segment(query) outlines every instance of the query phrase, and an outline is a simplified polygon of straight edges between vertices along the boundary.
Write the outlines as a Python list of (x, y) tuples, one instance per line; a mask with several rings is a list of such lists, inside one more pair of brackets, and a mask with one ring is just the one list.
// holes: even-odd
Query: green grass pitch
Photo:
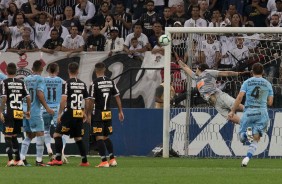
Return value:
[[(117, 157), (118, 166), (114, 168), (94, 168), (99, 162), (99, 158), (89, 157), (90, 167), (79, 167), (80, 158), (74, 157), (68, 157), (70, 163), (62, 166), (44, 167), (5, 167), (7, 158), (2, 156), (0, 159), (0, 184), (43, 184), (47, 183), (54, 184), (109, 184), (188, 184), (257, 184), (277, 184), (282, 182), (282, 159), (254, 159), (249, 162), (248, 168), (240, 168), (241, 159), (202, 159), (180, 158), (170, 158), (170, 159), (142, 157)], [(27, 158), (30, 163), (34, 163), (34, 158)]]

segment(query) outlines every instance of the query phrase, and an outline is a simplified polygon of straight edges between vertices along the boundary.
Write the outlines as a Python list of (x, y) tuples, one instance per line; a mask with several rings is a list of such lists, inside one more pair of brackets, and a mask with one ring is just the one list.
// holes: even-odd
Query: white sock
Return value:
[(42, 162), (42, 160), (44, 149), (44, 136), (37, 136), (36, 143), (36, 161), (38, 162)]
[(247, 153), (247, 157), (249, 157), (251, 159), (257, 148), (257, 146), (258, 142), (254, 140), (249, 146)]
[(65, 147), (66, 145), (66, 141), (67, 135), (63, 135), (62, 138), (63, 146), (62, 150), (62, 154), (64, 154)]
[(21, 160), (25, 160), (29, 147), (31, 140), (29, 137), (26, 137), (22, 142), (21, 147), (20, 158)]
[(44, 131), (45, 145), (47, 149), (48, 154), (51, 153), (53, 153), (51, 146), (51, 139), (52, 139), (50, 135), (50, 132), (48, 131)]

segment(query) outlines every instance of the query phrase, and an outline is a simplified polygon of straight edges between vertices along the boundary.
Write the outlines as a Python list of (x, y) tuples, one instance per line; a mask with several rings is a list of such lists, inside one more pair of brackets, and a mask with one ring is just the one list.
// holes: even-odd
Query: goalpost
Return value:
[[(245, 40), (249, 40), (250, 44), (256, 41), (259, 47), (264, 48), (254, 52), (248, 59), (251, 58), (257, 62), (264, 60), (266, 65), (274, 60), (280, 59), (281, 55), (279, 50), (282, 50), (282, 42), (279, 33), (282, 35), (282, 28), (278, 27), (266, 27), (262, 28), (246, 27), (165, 27), (165, 34), (169, 36), (173, 40), (173, 34), (181, 33), (186, 38), (186, 48), (192, 48), (195, 35), (202, 36), (208, 34), (217, 35), (217, 37), (223, 36), (227, 34), (237, 37), (241, 37)], [(185, 112), (185, 117), (183, 114), (177, 118), (186, 123), (181, 128), (181, 135), (180, 137), (183, 150), (183, 156), (189, 156), (189, 147), (191, 139), (189, 133), (191, 128), (190, 123), (192, 121), (191, 114), (195, 109), (191, 108), (190, 104), (191, 94), (191, 89), (192, 81), (190, 77), (187, 77), (187, 92), (186, 108), (178, 109), (172, 109), (170, 103), (171, 63), (171, 53), (173, 41), (169, 45), (165, 47), (164, 86), (164, 96), (163, 119), (163, 158), (169, 158), (169, 153), (171, 149), (171, 137), (172, 125), (176, 126), (171, 120), (178, 112)], [(188, 64), (191, 68), (193, 54), (192, 49), (188, 49)], [(241, 58), (237, 58), (231, 52), (228, 58), (233, 58), (234, 62), (239, 63)], [(218, 148), (223, 150), (222, 153), (232, 157), (235, 153), (229, 154), (224, 146)], [(272, 42), (279, 45), (277, 51), (268, 50), (268, 46), (274, 48)], [(219, 131), (224, 126), (219, 124), (213, 127), (213, 131)], [(252, 34), (259, 33), (258, 37), (252, 37), (242, 36), (242, 34), (248, 34)], [(205, 138), (205, 139), (214, 138), (213, 132), (209, 132)], [(230, 148), (236, 147), (236, 143), (230, 141), (227, 143)], [(238, 125), (234, 127), (233, 139), (238, 131)], [(205, 110), (209, 113), (214, 111), (214, 109), (209, 107)], [(214, 135), (219, 139), (223, 139), (220, 134)], [(207, 153), (213, 155), (221, 151), (213, 151), (213, 153)], [(216, 116), (218, 121), (219, 120), (223, 121), (221, 117)], [(232, 88), (233, 82), (231, 78), (230, 83)], [(201, 45), (201, 40), (197, 43)], [(233, 35), (238, 34), (240, 35)]]

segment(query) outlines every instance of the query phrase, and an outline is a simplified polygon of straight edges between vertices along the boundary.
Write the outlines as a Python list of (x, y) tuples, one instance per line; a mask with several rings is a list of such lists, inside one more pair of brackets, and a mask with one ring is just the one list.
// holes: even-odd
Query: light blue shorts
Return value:
[(241, 116), (240, 127), (240, 134), (247, 131), (246, 130), (249, 126), (250, 128), (251, 126), (253, 135), (258, 134), (261, 136), (262, 136), (264, 132), (266, 132), (267, 127), (269, 122), (269, 117), (267, 109), (247, 108), (249, 109), (245, 109), (245, 110), (242, 117)]
[(53, 122), (54, 127), (58, 126), (57, 125), (57, 121), (58, 113), (55, 111), (54, 115), (51, 115), (46, 112), (43, 112), (43, 116), (44, 126), (45, 131), (49, 131), (52, 124), (52, 120)]
[(44, 131), (44, 124), (42, 116), (31, 116), (31, 118), (29, 120), (24, 118), (23, 123), (23, 128), (24, 132), (39, 132)]

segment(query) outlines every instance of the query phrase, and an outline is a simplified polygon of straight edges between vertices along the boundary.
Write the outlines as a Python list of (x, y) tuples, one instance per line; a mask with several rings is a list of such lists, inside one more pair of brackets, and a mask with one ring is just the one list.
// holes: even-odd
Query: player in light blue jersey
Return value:
[(257, 148), (257, 145), (264, 132), (266, 131), (268, 125), (269, 119), (268, 111), (267, 106), (272, 106), (273, 102), (273, 91), (271, 83), (262, 77), (264, 69), (263, 70), (263, 65), (259, 63), (255, 63), (252, 68), (253, 77), (247, 80), (243, 83), (239, 93), (231, 110), (227, 117), (233, 118), (231, 117), (234, 116), (235, 110), (242, 101), (243, 98), (246, 94), (245, 108), (240, 124), (240, 132), (239, 130), (240, 137), (240, 141), (244, 144), (248, 139), (250, 143), (247, 153), (247, 155), (242, 161), (241, 166), (246, 167), (249, 161), (252, 157)]
[[(7, 76), (1, 73), (0, 74), (0, 82), (7, 78)], [(3, 123), (0, 119), (0, 132), (4, 131), (3, 130)], [(2, 101), (2, 99), (0, 96), (0, 101)], [(1, 107), (1, 103), (0, 105)]]
[[(62, 93), (62, 89), (63, 79), (57, 76), (59, 72), (59, 68), (58, 64), (54, 63), (52, 63), (48, 65), (47, 70), (49, 74), (49, 76), (44, 78), (45, 85), (44, 94), (47, 105), (54, 111), (54, 115), (49, 114), (46, 110), (45, 108), (42, 108), (44, 124), (44, 131), (45, 143), (50, 160), (51, 162), (53, 159), (53, 152), (51, 146), (51, 139), (50, 132), (51, 122), (53, 121), (55, 128), (57, 124), (58, 108), (60, 104)], [(67, 163), (67, 159), (64, 156), (64, 150), (66, 143), (66, 139), (64, 135), (62, 138), (63, 139), (63, 143), (62, 160)]]
[[(196, 81), (196, 86), (203, 99), (207, 101), (210, 105), (214, 106), (217, 111), (225, 118), (227, 119), (228, 118), (228, 114), (231, 108), (235, 101), (235, 99), (227, 94), (223, 92), (218, 88), (216, 83), (217, 77), (228, 76), (238, 76), (242, 73), (240, 72), (228, 71), (223, 71), (213, 70), (209, 69), (208, 65), (204, 63), (200, 64), (197, 68), (195, 73), (190, 68), (190, 67), (185, 64), (180, 60), (179, 59), (178, 63), (181, 68), (194, 80)], [(236, 124), (239, 124), (240, 120), (239, 116), (235, 114), (232, 118), (228, 119), (232, 122)], [(238, 107), (237, 111), (243, 111), (244, 107), (241, 103)]]
[(44, 97), (44, 90), (45, 86), (44, 82), (44, 78), (40, 76), (43, 70), (42, 64), (40, 60), (36, 60), (33, 64), (32, 70), (33, 74), (28, 76), (24, 80), (26, 87), (30, 94), (31, 100), (31, 109), (30, 113), (31, 115), (29, 120), (25, 119), (23, 122), (23, 128), (26, 133), (26, 138), (22, 141), (21, 154), (20, 152), (21, 160), (27, 165), (26, 159), (25, 158), (28, 151), (29, 145), (31, 141), (35, 136), (37, 137), (36, 142), (36, 166), (45, 166), (42, 159), (44, 148), (44, 124), (41, 109), (41, 104), (45, 108), (48, 113), (53, 115), (54, 112), (47, 104)]

